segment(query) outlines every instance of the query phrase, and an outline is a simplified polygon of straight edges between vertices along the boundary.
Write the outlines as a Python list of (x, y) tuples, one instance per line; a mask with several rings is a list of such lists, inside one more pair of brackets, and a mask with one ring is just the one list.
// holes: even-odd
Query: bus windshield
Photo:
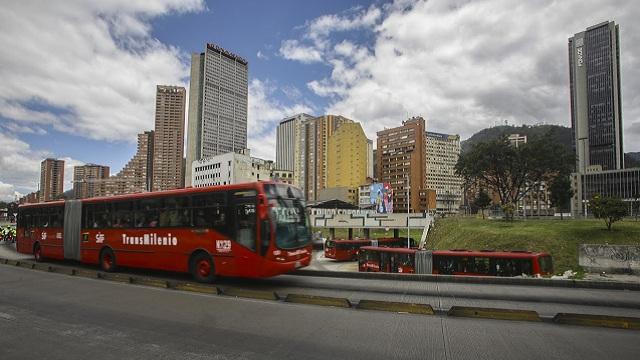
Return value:
[(295, 196), (301, 192), (297, 189), (283, 185), (269, 185), (266, 192), (271, 206), (271, 217), (275, 223), (276, 227), (276, 247), (283, 249), (293, 249), (303, 247), (307, 245), (311, 242), (311, 233), (304, 202), (301, 198)]

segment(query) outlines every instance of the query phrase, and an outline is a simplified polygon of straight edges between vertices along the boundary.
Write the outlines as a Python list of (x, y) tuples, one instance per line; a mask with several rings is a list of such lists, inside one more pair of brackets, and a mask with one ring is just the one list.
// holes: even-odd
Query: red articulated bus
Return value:
[(33, 254), (37, 262), (46, 258), (76, 260), (90, 264), (99, 264), (103, 271), (115, 271), (118, 266), (154, 269), (181, 272), (190, 272), (198, 282), (212, 282), (216, 276), (265, 277), (291, 272), (300, 267), (308, 266), (311, 260), (311, 233), (302, 193), (299, 189), (286, 184), (267, 182), (251, 183), (175, 190), (79, 200), (58, 201), (20, 206), (18, 211), (17, 248), (18, 252)]
[[(339, 261), (348, 261), (357, 260), (360, 247), (367, 246), (403, 247), (407, 245), (407, 238), (378, 238), (377, 240), (365, 239), (344, 239), (328, 240), (325, 244), (324, 255), (325, 257)], [(410, 238), (410, 244), (415, 247), (414, 240)]]
[(359, 271), (366, 272), (412, 273), (427, 274), (462, 275), (485, 276), (500, 276), (509, 277), (522, 275), (535, 276), (549, 275), (553, 274), (552, 257), (546, 253), (523, 251), (495, 251), (485, 250), (481, 251), (459, 250), (436, 250), (432, 251), (424, 250), (400, 248), (368, 247), (361, 247), (359, 255)]

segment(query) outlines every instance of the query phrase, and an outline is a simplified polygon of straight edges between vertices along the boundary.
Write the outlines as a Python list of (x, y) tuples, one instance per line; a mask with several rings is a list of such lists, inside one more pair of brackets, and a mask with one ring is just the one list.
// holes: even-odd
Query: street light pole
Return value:
[(410, 208), (409, 204), (410, 194), (410, 177), (408, 173), (407, 175), (407, 248), (410, 248), (410, 233), (409, 218)]

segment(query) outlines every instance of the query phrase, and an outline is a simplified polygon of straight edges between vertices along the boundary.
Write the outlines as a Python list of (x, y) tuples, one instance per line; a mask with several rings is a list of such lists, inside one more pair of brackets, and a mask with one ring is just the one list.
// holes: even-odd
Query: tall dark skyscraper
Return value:
[(604, 170), (624, 169), (624, 160), (621, 111), (619, 29), (613, 21), (592, 26), (570, 38), (568, 42), (570, 73), (571, 111), (571, 120), (577, 159), (576, 171), (584, 174), (589, 166), (598, 165)]

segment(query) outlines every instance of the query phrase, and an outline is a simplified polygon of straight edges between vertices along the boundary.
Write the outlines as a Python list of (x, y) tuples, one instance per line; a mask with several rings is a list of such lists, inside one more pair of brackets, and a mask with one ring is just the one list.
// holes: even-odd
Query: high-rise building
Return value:
[(352, 123), (353, 121), (342, 116), (334, 115), (325, 115), (310, 120), (305, 123), (304, 129), (306, 140), (306, 167), (305, 182), (304, 186), (307, 200), (312, 201), (318, 200), (318, 192), (327, 187), (327, 166), (328, 140), (343, 123)]
[(104, 188), (105, 184), (103, 180), (109, 178), (110, 167), (93, 164), (87, 164), (80, 166), (74, 166), (73, 194), (75, 199), (81, 199), (94, 197), (104, 193)]
[(154, 131), (148, 131), (138, 135), (137, 151), (133, 158), (128, 162), (122, 170), (115, 175), (103, 180), (99, 181), (105, 185), (98, 187), (102, 193), (95, 196), (109, 196), (143, 192), (151, 190), (151, 183), (153, 171)]
[(426, 132), (426, 188), (435, 190), (436, 196), (436, 211), (439, 213), (457, 213), (462, 197), (462, 189), (463, 179), (455, 173), (455, 169), (461, 150), (459, 135), (453, 135), (430, 132)]
[(326, 188), (345, 187), (351, 189), (355, 189), (366, 182), (367, 177), (370, 177), (372, 166), (372, 157), (368, 153), (372, 152), (371, 141), (367, 139), (360, 123), (354, 122), (341, 124), (335, 132), (328, 140), (327, 161), (327, 179)]
[(187, 186), (191, 185), (193, 161), (231, 152), (237, 152), (247, 147), (247, 107), (248, 85), (248, 64), (246, 60), (214, 44), (207, 44), (204, 53), (192, 54), (191, 75), (190, 81), (186, 166), (185, 182)]
[(620, 67), (619, 30), (615, 22), (603, 22), (575, 35), (568, 40), (571, 104), (571, 121), (577, 160), (576, 172), (585, 173), (589, 166), (598, 166), (603, 170), (614, 170), (624, 168), (624, 157), (622, 131)]
[(306, 179), (307, 147), (306, 124), (315, 117), (307, 114), (298, 114), (282, 120), (277, 128), (276, 159), (276, 165), (278, 169), (292, 171), (293, 175), (293, 184), (299, 187), (306, 193), (305, 180)]
[(155, 128), (153, 154), (152, 191), (167, 190), (184, 187), (183, 159), (184, 149), (184, 131), (186, 91), (184, 87), (157, 85), (156, 97)]
[(63, 194), (64, 172), (64, 160), (60, 160), (48, 158), (41, 162), (41, 175), (40, 180), (39, 201), (44, 202), (58, 199)]
[[(379, 182), (389, 183), (393, 190), (394, 198), (394, 211), (402, 213), (409, 203), (409, 212), (421, 212), (432, 210), (433, 199), (428, 198), (433, 193), (426, 188), (426, 151), (425, 120), (421, 117), (414, 117), (403, 122), (402, 126), (377, 132), (377, 177)], [(406, 191), (408, 186), (411, 191)]]

